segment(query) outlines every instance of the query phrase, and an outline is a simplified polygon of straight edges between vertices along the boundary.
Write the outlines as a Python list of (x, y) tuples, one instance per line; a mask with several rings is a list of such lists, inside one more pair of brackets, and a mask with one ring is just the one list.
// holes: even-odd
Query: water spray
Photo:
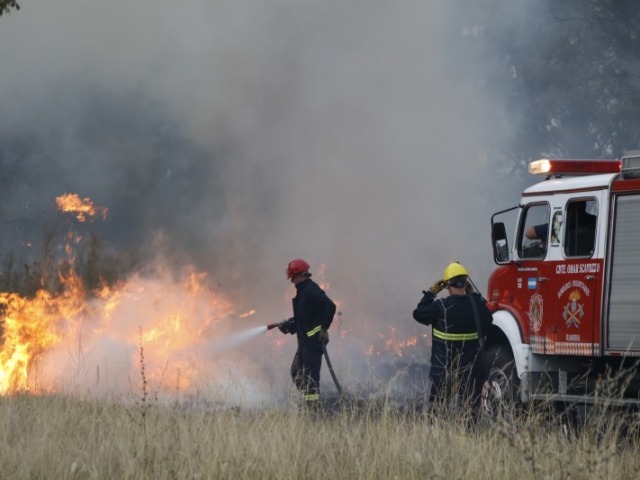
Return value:
[(234, 349), (266, 332), (284, 324), (287, 320), (284, 321), (256, 327), (246, 330), (241, 331), (209, 343), (210, 348), (212, 348), (215, 353), (219, 354)]
[(210, 344), (216, 353), (220, 354), (236, 348), (254, 338), (267, 331), (266, 327), (256, 327), (249, 330), (242, 331), (216, 340)]

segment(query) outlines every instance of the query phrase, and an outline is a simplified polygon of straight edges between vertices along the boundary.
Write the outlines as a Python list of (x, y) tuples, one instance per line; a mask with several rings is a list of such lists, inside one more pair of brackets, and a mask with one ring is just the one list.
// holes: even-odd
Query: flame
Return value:
[(80, 198), (76, 193), (66, 193), (56, 198), (56, 202), (60, 211), (67, 213), (76, 213), (76, 219), (80, 222), (84, 222), (89, 218), (91, 218), (97, 215), (101, 215), (103, 220), (105, 220), (107, 215), (108, 210), (106, 207), (94, 206), (90, 198)]
[[(233, 329), (232, 320), (239, 318), (234, 305), (210, 281), (208, 274), (189, 265), (178, 277), (173, 270), (158, 265), (151, 275), (134, 274), (125, 281), (88, 291), (76, 271), (76, 255), (84, 240), (77, 232), (69, 231), (65, 238), (64, 250), (66, 258), (55, 262), (41, 280), (42, 288), (29, 297), (9, 292), (0, 292), (0, 395), (10, 395), (22, 392), (38, 393), (79, 392), (91, 394), (136, 393), (141, 385), (188, 394), (197, 392), (218, 374), (213, 361)], [(77, 221), (84, 222), (99, 216), (106, 220), (107, 208), (94, 206), (89, 198), (81, 198), (76, 194), (67, 193), (56, 198), (57, 206), (61, 211), (74, 214)], [(255, 309), (241, 314), (241, 318), (254, 315)]]
[[(83, 241), (80, 236), (67, 236), (66, 259), (58, 275), (62, 287), (54, 293), (43, 288), (28, 298), (15, 293), (0, 292), (0, 329), (2, 336), (0, 347), (0, 395), (11, 395), (21, 392), (37, 394), (73, 391), (130, 392), (146, 382), (164, 391), (199, 392), (202, 385), (216, 369), (211, 353), (211, 345), (228, 335), (233, 320), (254, 316), (256, 309), (238, 311), (210, 280), (209, 275), (189, 265), (178, 277), (168, 269), (158, 267), (152, 275), (136, 274), (114, 285), (102, 285), (96, 290), (88, 291), (74, 269), (74, 248)], [(400, 339), (394, 327), (390, 332), (378, 333), (376, 342), (363, 348), (368, 357), (386, 355), (404, 356), (413, 347), (422, 349), (427, 334)], [(80, 222), (107, 210), (92, 205), (89, 199), (80, 200), (76, 195), (66, 193), (85, 209), (60, 209), (76, 213)], [(342, 302), (337, 301), (338, 311), (332, 330), (338, 330), (336, 348), (352, 332), (349, 317), (345, 322), (341, 314)], [(269, 337), (277, 355), (287, 343), (295, 342), (295, 337), (271, 332)], [(324, 266), (320, 267), (318, 276), (323, 277)]]
[(74, 275), (61, 279), (65, 288), (62, 294), (56, 297), (44, 290), (39, 290), (33, 299), (29, 300), (14, 293), (0, 293), (0, 303), (4, 312), (2, 327), (3, 332), (2, 337), (3, 343), (0, 352), (0, 394), (27, 389), (30, 367), (41, 355), (64, 338), (64, 332), (58, 320), (62, 318), (73, 319), (80, 319), (85, 311), (83, 284)]
[[(236, 309), (224, 296), (211, 287), (207, 275), (191, 267), (185, 271), (181, 280), (176, 283), (169, 272), (160, 270), (154, 277), (133, 276), (125, 282), (90, 292), (83, 287), (83, 283), (73, 270), (61, 279), (63, 286), (62, 293), (53, 294), (41, 288), (31, 299), (15, 293), (0, 292), (0, 319), (2, 331), (2, 344), (0, 348), (0, 395), (9, 395), (24, 391), (34, 393), (56, 393), (64, 389), (66, 378), (78, 382), (101, 384), (104, 390), (116, 384), (131, 389), (130, 381), (140, 377), (138, 365), (144, 360), (147, 381), (173, 389), (188, 390), (211, 365), (210, 341), (225, 334), (230, 324), (221, 325), (221, 321), (233, 318)], [(115, 375), (115, 364), (123, 365), (121, 375)]]
[(420, 338), (429, 338), (426, 333), (419, 335), (412, 336), (404, 340), (398, 340), (396, 330), (394, 327), (390, 327), (391, 332), (388, 336), (382, 333), (378, 333), (377, 335), (380, 341), (377, 345), (371, 344), (364, 348), (364, 352), (367, 357), (380, 356), (390, 353), (398, 356), (403, 357), (408, 349), (421, 345)]

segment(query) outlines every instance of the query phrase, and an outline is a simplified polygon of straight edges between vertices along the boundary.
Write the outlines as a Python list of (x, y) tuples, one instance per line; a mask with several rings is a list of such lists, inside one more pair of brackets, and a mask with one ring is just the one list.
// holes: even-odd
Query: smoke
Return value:
[[(365, 346), (394, 327), (399, 338), (425, 332), (410, 316), (424, 289), (438, 278), (449, 261), (462, 260), (481, 289), (492, 266), (488, 215), (504, 206), (503, 198), (496, 204), (494, 178), (487, 170), (487, 140), (500, 141), (491, 120), (505, 121), (495, 92), (478, 83), (485, 61), (466, 49), (473, 40), (473, 22), (449, 0), (388, 2), (195, 0), (187, 2), (153, 0), (96, 2), (61, 0), (24, 4), (20, 12), (1, 18), (0, 105), (3, 222), (8, 226), (2, 248), (6, 250), (34, 241), (45, 221), (52, 221), (54, 196), (71, 191), (109, 208), (109, 219), (95, 228), (114, 249), (160, 249), (159, 255), (178, 264), (192, 263), (210, 274), (242, 308), (256, 308), (265, 325), (289, 316), (292, 290), (283, 276), (288, 260), (303, 256), (343, 312), (342, 327)], [(334, 364), (347, 363), (352, 350), (335, 351)]]
[[(61, 315), (51, 322), (40, 319), (40, 331), (56, 332), (61, 338), (31, 363), (31, 374), (26, 383), (31, 391), (59, 392), (96, 398), (145, 399), (159, 399), (175, 402), (202, 400), (208, 405), (214, 403), (252, 407), (274, 405), (283, 395), (274, 395), (263, 376), (258, 376), (255, 361), (247, 361), (247, 352), (267, 330), (266, 326), (240, 329), (234, 321), (239, 317), (232, 304), (210, 284), (204, 275), (186, 271), (182, 279), (175, 279), (167, 269), (157, 269), (152, 276), (133, 275), (126, 282), (90, 301), (76, 312)], [(55, 307), (56, 300), (52, 300), (42, 309), (46, 311), (63, 310), (64, 304)], [(3, 387), (8, 385), (3, 375)], [(37, 324), (38, 319), (28, 318)]]

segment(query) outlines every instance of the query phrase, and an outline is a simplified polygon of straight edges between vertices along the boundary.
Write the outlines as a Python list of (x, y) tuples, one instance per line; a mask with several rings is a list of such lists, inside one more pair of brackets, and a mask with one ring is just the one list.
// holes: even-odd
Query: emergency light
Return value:
[(629, 151), (631, 152), (626, 152), (622, 159), (621, 175), (623, 179), (627, 179), (640, 178), (640, 151)]
[(564, 174), (571, 175), (599, 174), (612, 173), (619, 173), (621, 168), (621, 160), (590, 160), (548, 159), (540, 159), (529, 163), (529, 173), (536, 174), (560, 175)]

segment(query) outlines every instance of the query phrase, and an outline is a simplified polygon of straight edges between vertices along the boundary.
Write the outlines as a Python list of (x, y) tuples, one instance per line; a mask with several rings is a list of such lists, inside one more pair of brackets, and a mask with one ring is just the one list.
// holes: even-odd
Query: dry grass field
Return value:
[[(5, 375), (5, 389), (0, 397), (0, 480), (9, 479), (310, 479), (549, 479), (640, 479), (640, 418), (632, 414), (623, 419), (607, 413), (596, 414), (579, 430), (545, 406), (517, 415), (510, 412), (489, 422), (485, 420), (470, 428), (466, 414), (452, 411), (426, 412), (386, 398), (394, 396), (393, 380), (409, 374), (410, 364), (386, 371), (379, 389), (390, 391), (376, 396), (378, 376), (363, 383), (374, 392), (357, 401), (347, 398), (322, 415), (301, 414), (292, 397), (289, 408), (274, 407), (258, 409), (219, 407), (235, 403), (222, 401), (168, 402), (151, 395), (147, 366), (140, 339), (140, 391), (110, 399), (102, 395), (82, 396), (68, 394), (36, 395), (16, 392), (35, 391), (41, 379), (36, 368), (24, 384), (17, 381), (22, 376)], [(11, 338), (19, 346), (24, 333), (41, 334), (49, 317), (54, 334), (58, 318), (77, 318), (80, 324), (94, 318), (81, 308), (82, 315), (63, 315), (50, 306), (53, 299), (87, 307), (87, 295), (47, 297), (41, 309), (34, 310), (31, 301), (39, 284), (36, 267), (26, 276), (12, 275), (11, 262), (5, 262), (4, 285), (7, 292), (21, 291), (20, 297), (6, 296), (22, 307), (13, 315), (21, 320)], [(129, 344), (141, 336), (142, 328), (134, 323)], [(209, 306), (206, 287), (204, 297), (194, 297)], [(35, 359), (27, 357), (20, 365), (32, 365)], [(16, 347), (11, 353), (37, 350)], [(172, 288), (161, 288), (162, 295), (177, 288), (172, 284)], [(66, 331), (65, 335), (72, 341), (79, 339)], [(147, 341), (144, 352), (154, 352)], [(177, 315), (165, 315), (158, 318), (174, 319)], [(180, 305), (188, 296), (177, 296)], [(147, 328), (159, 326), (156, 319)]]
[(158, 402), (100, 402), (56, 396), (44, 397), (19, 395), (0, 398), (0, 478), (7, 479), (283, 479), (316, 478), (341, 479), (497, 479), (555, 479), (614, 478), (618, 480), (640, 478), (639, 442), (634, 418), (625, 427), (615, 418), (604, 415), (597, 417), (579, 432), (541, 412), (501, 419), (469, 429), (464, 417), (444, 413), (406, 413), (380, 403), (367, 406), (344, 405), (337, 413), (315, 417), (292, 411), (250, 411), (162, 405)]

